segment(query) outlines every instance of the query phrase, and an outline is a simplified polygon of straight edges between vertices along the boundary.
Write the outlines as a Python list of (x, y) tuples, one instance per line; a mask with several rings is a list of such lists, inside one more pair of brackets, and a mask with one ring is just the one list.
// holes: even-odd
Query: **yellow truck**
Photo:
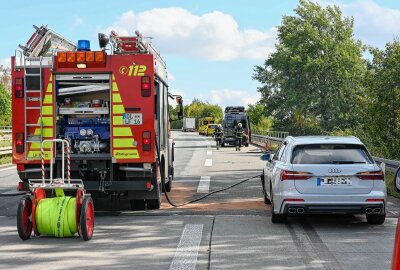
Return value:
[(204, 117), (199, 119), (199, 134), (202, 135), (207, 135), (207, 129), (209, 124), (214, 124), (215, 122), (215, 118), (213, 117)]

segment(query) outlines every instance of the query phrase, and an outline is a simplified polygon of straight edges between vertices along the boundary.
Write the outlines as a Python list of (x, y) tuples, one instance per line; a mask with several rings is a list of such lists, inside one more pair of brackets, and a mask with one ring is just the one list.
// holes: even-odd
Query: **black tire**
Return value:
[(172, 179), (168, 179), (170, 180), (166, 183), (165, 184), (165, 190), (166, 192), (170, 192), (172, 188)]
[(18, 206), (17, 215), (17, 225), (18, 233), (21, 239), (24, 240), (28, 240), (30, 237), (32, 233), (32, 229), (33, 227), (31, 219), (32, 209), (32, 202), (30, 197), (29, 196), (25, 196), (20, 199)]
[(272, 223), (284, 223), (286, 220), (287, 215), (285, 214), (275, 214), (274, 211), (274, 205), (273, 201), (272, 188), (270, 192), (271, 196), (271, 202), (272, 210), (271, 219)]
[(261, 177), (262, 189), (264, 201), (264, 203), (268, 205), (272, 203), (271, 202), (268, 197), (266, 192), (264, 178), (264, 174), (263, 174), (259, 177)]
[(159, 198), (154, 199), (150, 199), (146, 200), (147, 205), (147, 209), (150, 210), (159, 209), (161, 205), (161, 185), (157, 185), (156, 190), (157, 188), (157, 197)]
[(80, 222), (81, 236), (83, 240), (87, 241), (91, 239), (94, 231), (94, 204), (92, 198), (89, 196), (85, 196), (83, 200), (83, 201), (81, 209)]
[(384, 223), (385, 222), (386, 214), (366, 214), (366, 218), (368, 223), (371, 224), (380, 225)]
[(171, 171), (169, 173), (170, 177), (168, 182), (166, 183), (165, 184), (165, 190), (166, 192), (170, 192), (172, 189), (172, 184), (174, 177), (174, 168), (172, 167), (171, 166), (169, 170)]
[(221, 144), (221, 147), (225, 147), (225, 143), (223, 141)]
[(145, 210), (145, 200), (143, 199), (139, 200), (130, 200), (130, 207), (132, 211)]

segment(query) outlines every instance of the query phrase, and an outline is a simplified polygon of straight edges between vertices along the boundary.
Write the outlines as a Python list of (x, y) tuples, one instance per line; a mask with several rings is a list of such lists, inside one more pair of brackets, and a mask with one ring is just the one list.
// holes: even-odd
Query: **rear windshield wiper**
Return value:
[(365, 164), (366, 162), (350, 161), (338, 161), (334, 160), (333, 162), (332, 160), (332, 164)]

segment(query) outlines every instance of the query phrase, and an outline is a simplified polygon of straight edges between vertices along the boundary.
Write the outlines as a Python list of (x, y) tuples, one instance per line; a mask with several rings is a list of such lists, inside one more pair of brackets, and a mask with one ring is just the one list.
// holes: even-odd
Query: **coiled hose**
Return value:
[(74, 235), (77, 231), (76, 214), (76, 198), (69, 196), (64, 196), (63, 190), (56, 190), (57, 197), (47, 198), (40, 200), (37, 206), (35, 215), (36, 223), (37, 228), (40, 235), (45, 235), (59, 237), (70, 237)]

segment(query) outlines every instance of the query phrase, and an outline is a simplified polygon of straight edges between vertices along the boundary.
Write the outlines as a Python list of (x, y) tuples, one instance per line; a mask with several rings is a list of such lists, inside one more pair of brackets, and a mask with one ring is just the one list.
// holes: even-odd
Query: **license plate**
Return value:
[(350, 177), (320, 177), (322, 178), (317, 178), (317, 186), (351, 186), (352, 184), (352, 180), (351, 182)]
[(123, 118), (125, 126), (126, 125), (142, 125), (142, 113), (125, 113), (124, 115), (123, 113)]

